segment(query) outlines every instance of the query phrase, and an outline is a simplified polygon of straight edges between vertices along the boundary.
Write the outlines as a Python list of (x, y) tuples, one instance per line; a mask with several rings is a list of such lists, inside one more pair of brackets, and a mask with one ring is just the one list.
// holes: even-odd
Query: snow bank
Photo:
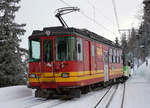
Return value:
[(3, 102), (9, 101), (20, 98), (28, 96), (31, 96), (32, 94), (32, 89), (30, 89), (25, 86), (11, 86), (13, 87), (8, 87), (0, 88), (0, 103)]
[(148, 60), (148, 66), (146, 66), (146, 62), (144, 62), (138, 69), (136, 65), (133, 70), (134, 71), (132, 76), (131, 80), (128, 81), (131, 81), (132, 79), (132, 82), (146, 82), (150, 83), (150, 57)]
[(134, 73), (131, 78), (127, 81), (126, 86), (126, 91), (124, 104), (124, 108), (150, 108), (150, 102), (149, 104), (150, 96), (150, 59), (148, 59), (148, 66), (146, 66), (146, 63), (143, 63), (139, 68), (135, 67), (134, 69)]

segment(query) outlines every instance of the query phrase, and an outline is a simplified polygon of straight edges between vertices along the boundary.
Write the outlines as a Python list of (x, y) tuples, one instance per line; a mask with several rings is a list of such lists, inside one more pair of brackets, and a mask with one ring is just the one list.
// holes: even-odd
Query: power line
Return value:
[(71, 7), (72, 5), (69, 4), (63, 0), (59, 0), (66, 5)]
[(92, 21), (96, 23), (94, 24), (96, 24), (107, 31), (109, 31), (111, 34), (116, 35), (115, 33), (108, 29), (97, 21), (92, 19), (92, 18), (87, 15), (82, 11), (80, 11), (83, 16)]
[[(88, 0), (87, 0), (88, 4), (92, 6), (92, 7), (96, 9), (97, 12), (101, 14), (100, 15), (104, 17), (106, 20), (107, 18), (107, 22), (108, 21), (113, 25), (114, 25), (113, 21), (102, 13), (99, 8), (98, 8), (94, 5)], [(99, 15), (100, 14), (98, 14), (98, 15)]]
[(95, 7), (93, 5), (93, 17), (95, 23)]
[(112, 3), (114, 10), (116, 22), (118, 29), (119, 35), (120, 33), (119, 20), (118, 19), (117, 10), (115, 0), (112, 0)]
[[(104, 26), (94, 19), (93, 19), (84, 13), (84, 11), (80, 10), (80, 12), (83, 16), (92, 21), (96, 24), (98, 25), (105, 30), (116, 36), (116, 34), (110, 30), (108, 29)], [(60, 0), (61, 2), (68, 6), (73, 6), (63, 0)]]

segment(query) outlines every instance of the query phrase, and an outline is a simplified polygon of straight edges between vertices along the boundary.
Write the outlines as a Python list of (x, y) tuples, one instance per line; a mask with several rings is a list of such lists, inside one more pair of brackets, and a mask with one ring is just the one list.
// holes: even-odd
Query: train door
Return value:
[(53, 63), (54, 65), (53, 61), (54, 63), (53, 56), (53, 52), (54, 54), (53, 49), (54, 49), (53, 46), (54, 48), (53, 43), (54, 43), (52, 37), (48, 37), (50, 38), (43, 39), (43, 45), (42, 43), (43, 47), (43, 51), (42, 49), (43, 55), (42, 54), (43, 59), (42, 57), (43, 61), (42, 59), (43, 63), (42, 61), (43, 67), (43, 74), (44, 72), (43, 76), (45, 80), (43, 81), (50, 82), (55, 82), (54, 68)]
[(108, 68), (108, 52), (106, 51), (105, 50), (103, 55), (104, 61), (104, 82), (109, 81), (109, 77)]
[(97, 69), (95, 68), (97, 68), (95, 58), (95, 44), (93, 43), (91, 43), (90, 48), (91, 49), (90, 52), (90, 66), (91, 74), (95, 74), (95, 73)]
[(85, 40), (84, 43), (84, 71), (86, 71), (90, 70), (88, 71), (92, 70), (90, 68), (90, 60), (89, 59), (90, 55), (90, 51), (89, 47), (90, 49), (89, 45), (89, 41)]

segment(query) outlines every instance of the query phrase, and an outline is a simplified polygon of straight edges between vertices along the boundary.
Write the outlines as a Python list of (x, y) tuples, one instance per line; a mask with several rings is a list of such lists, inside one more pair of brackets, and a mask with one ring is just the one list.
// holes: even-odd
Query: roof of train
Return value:
[(35, 30), (33, 31), (31, 36), (28, 38), (37, 36), (41, 37), (39, 36), (50, 36), (65, 35), (70, 35), (74, 34), (89, 38), (93, 40), (95, 40), (102, 43), (115, 47), (120, 48), (122, 47), (116, 45), (114, 42), (99, 35), (86, 29), (79, 29), (71, 27), (72, 28), (68, 27), (70, 28), (64, 28), (61, 26), (57, 26), (59, 27), (49, 27), (43, 28), (42, 32), (41, 30)]

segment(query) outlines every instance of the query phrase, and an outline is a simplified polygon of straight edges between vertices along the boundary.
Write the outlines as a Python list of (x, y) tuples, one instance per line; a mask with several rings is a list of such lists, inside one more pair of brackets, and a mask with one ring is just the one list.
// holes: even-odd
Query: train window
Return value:
[(56, 57), (56, 61), (67, 61), (76, 60), (77, 59), (76, 46), (76, 38), (74, 37), (67, 36), (63, 37), (56, 37), (55, 42), (55, 47), (56, 55), (55, 53)]
[(108, 64), (107, 53), (108, 52), (104, 51), (104, 64)]
[(121, 63), (121, 55), (122, 55), (120, 51), (119, 53), (119, 63)]
[(92, 52), (92, 56), (95, 56), (95, 46), (92, 44), (91, 48)]
[(114, 55), (113, 57), (114, 53), (113, 55), (113, 48), (112, 50), (112, 56), (111, 54), (112, 63), (114, 63)]
[(120, 58), (119, 51), (117, 49), (117, 63), (120, 63), (119, 58)]
[(118, 63), (120, 63), (120, 56), (118, 56)]
[(110, 47), (109, 54), (109, 59), (110, 63), (113, 63), (113, 53), (111, 48)]
[(30, 45), (29, 49), (30, 53), (30, 61), (33, 61), (31, 62), (36, 61), (40, 61), (41, 59), (41, 43), (40, 39), (33, 39), (35, 40), (30, 40)]
[(81, 44), (76, 45), (78, 46), (78, 53), (81, 53)]
[(113, 59), (113, 63), (115, 63), (115, 50), (113, 50), (113, 57), (112, 55)]
[(113, 63), (117, 63), (117, 51), (118, 50), (114, 49), (113, 62)]
[(44, 61), (47, 62), (53, 61), (53, 53), (52, 40), (44, 40)]
[(115, 53), (116, 51), (115, 62), (116, 63), (118, 63), (117, 58), (118, 60), (117, 51), (116, 49)]
[(83, 60), (83, 42), (81, 38), (77, 38), (77, 59), (81, 61)]

